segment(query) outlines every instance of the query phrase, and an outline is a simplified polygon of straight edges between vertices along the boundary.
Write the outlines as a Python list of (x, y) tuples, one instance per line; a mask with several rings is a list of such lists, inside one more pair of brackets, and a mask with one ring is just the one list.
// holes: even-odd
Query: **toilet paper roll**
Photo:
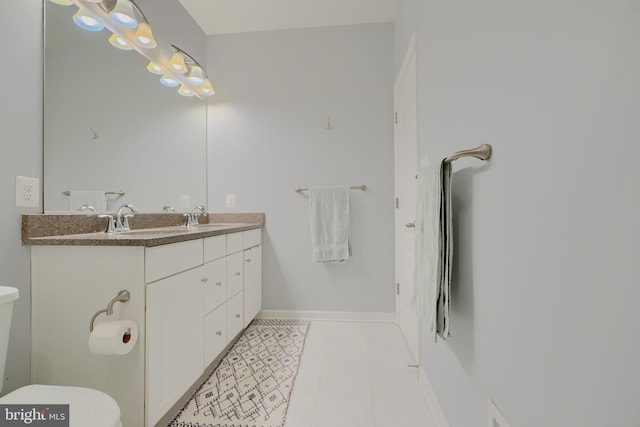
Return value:
[(123, 355), (129, 353), (135, 345), (138, 337), (138, 328), (135, 322), (128, 320), (118, 320), (116, 321), (104, 321), (96, 325), (90, 335), (89, 340), (89, 347), (92, 353), (104, 355)]

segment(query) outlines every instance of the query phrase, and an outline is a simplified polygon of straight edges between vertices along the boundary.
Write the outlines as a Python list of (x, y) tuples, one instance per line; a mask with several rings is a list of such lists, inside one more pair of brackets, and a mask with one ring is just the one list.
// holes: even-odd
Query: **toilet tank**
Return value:
[(8, 345), (11, 326), (12, 314), (14, 302), (20, 296), (17, 288), (6, 286), (0, 286), (0, 391), (2, 390), (4, 382), (4, 374), (7, 355)]

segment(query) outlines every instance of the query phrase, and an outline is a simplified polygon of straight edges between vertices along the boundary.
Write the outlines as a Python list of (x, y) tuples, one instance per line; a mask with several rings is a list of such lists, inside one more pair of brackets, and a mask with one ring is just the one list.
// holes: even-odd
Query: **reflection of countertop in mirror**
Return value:
[(191, 228), (186, 228), (184, 213), (139, 213), (130, 219), (131, 232), (106, 233), (108, 218), (99, 218), (97, 214), (72, 214), (44, 214), (22, 215), (22, 240), (24, 245), (69, 245), (92, 246), (144, 246), (149, 247), (208, 237), (264, 227), (265, 217), (264, 213), (212, 213), (200, 217), (201, 225)]

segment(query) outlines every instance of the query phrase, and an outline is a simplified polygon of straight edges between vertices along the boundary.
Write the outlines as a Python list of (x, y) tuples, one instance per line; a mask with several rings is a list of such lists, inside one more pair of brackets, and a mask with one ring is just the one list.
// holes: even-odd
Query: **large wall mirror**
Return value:
[[(199, 99), (180, 96), (175, 90), (161, 85), (157, 76), (146, 71), (148, 61), (136, 52), (115, 49), (108, 42), (109, 31), (91, 32), (80, 29), (71, 21), (77, 7), (60, 5), (44, 0), (45, 31), (44, 86), (44, 163), (43, 184), (45, 212), (76, 211), (96, 194), (106, 192), (105, 206), (96, 210), (114, 211), (123, 203), (133, 203), (140, 211), (161, 212), (166, 205), (183, 212), (206, 202), (206, 103)], [(177, 0), (137, 0), (151, 24), (158, 43), (176, 43), (204, 62), (205, 36)]]

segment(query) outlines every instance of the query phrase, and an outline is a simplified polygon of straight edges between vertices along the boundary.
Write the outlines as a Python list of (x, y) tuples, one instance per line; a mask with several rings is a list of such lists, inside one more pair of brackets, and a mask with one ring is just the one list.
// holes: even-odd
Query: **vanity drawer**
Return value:
[(227, 240), (227, 247), (226, 254), (232, 254), (241, 251), (243, 248), (243, 232), (238, 232), (234, 233), (226, 234)]
[(226, 259), (219, 259), (205, 264), (203, 268), (204, 276), (202, 279), (205, 289), (205, 298), (204, 313), (206, 314), (225, 302), (227, 298), (227, 281), (226, 272), (227, 270)]
[(227, 253), (227, 240), (226, 235), (220, 235), (216, 236), (210, 237), (204, 239), (204, 263), (224, 257)]
[(213, 360), (223, 351), (227, 343), (226, 320), (227, 322), (227, 308), (225, 303), (215, 310), (205, 316), (204, 323), (204, 360), (203, 369), (206, 369)]
[(149, 283), (174, 274), (202, 265), (203, 261), (203, 246), (202, 239), (188, 241), (146, 248), (145, 253), (145, 281)]
[(227, 301), (227, 342), (229, 342), (244, 328), (243, 312), (244, 303), (243, 292), (240, 292)]
[(260, 228), (256, 229), (248, 230), (243, 232), (243, 249), (247, 249), (261, 244), (261, 231), (263, 231)]
[(244, 257), (242, 251), (234, 254), (227, 256), (226, 260), (227, 272), (227, 298), (230, 298), (242, 290), (244, 286)]

